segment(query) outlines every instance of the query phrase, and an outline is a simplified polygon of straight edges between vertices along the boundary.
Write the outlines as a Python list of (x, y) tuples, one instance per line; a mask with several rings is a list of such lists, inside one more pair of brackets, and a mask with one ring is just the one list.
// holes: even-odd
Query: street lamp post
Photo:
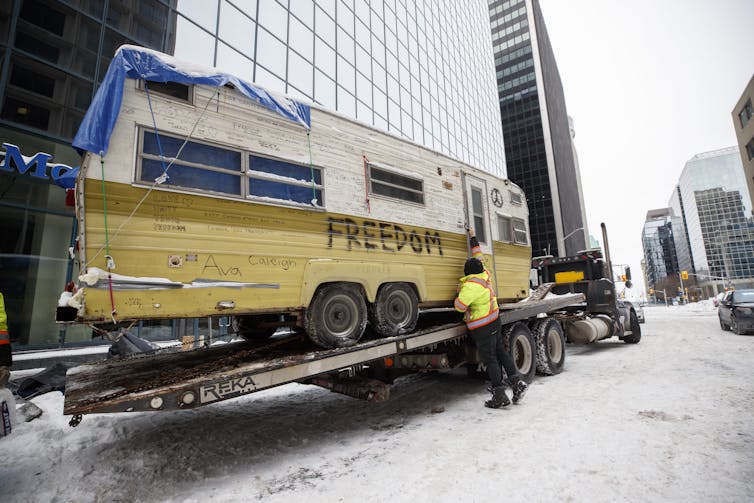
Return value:
[(570, 237), (576, 233), (585, 230), (583, 226), (572, 231), (562, 238), (561, 239), (561, 243), (563, 247), (563, 251), (567, 256), (565, 241)]

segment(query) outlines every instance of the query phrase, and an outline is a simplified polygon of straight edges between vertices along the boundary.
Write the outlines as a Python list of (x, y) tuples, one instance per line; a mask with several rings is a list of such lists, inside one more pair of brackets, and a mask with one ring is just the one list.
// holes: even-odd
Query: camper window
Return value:
[(485, 230), (486, 228), (484, 213), (482, 190), (477, 187), (471, 187), (471, 197), (474, 226), (477, 238), (480, 243), (487, 243)]
[(510, 195), (510, 199), (512, 204), (520, 206), (522, 205), (522, 199), (521, 194), (511, 191), (509, 191)]
[(139, 87), (143, 89), (145, 88), (154, 93), (192, 103), (193, 99), (192, 87), (188, 85), (174, 82), (156, 82), (139, 80)]
[(510, 217), (504, 216), (498, 214), (497, 217), (498, 222), (499, 240), (507, 242), (513, 242), (512, 222)]
[[(163, 185), (242, 196), (241, 171), (241, 153), (192, 141), (185, 144), (178, 160), (174, 160), (167, 173), (168, 177)], [(181, 148), (184, 140), (160, 133), (158, 142), (155, 132), (144, 129), (141, 136), (138, 181), (152, 183), (164, 173), (165, 169)], [(160, 157), (160, 148), (164, 157)]]
[(424, 204), (423, 184), (422, 180), (401, 175), (394, 172), (382, 169), (377, 167), (373, 164), (369, 164), (370, 193), (419, 204)]
[(521, 219), (515, 218), (513, 220), (513, 226), (515, 242), (521, 244), (528, 244), (526, 225), (525, 221)]
[(308, 166), (304, 166), (267, 158), (249, 155), (250, 167), (248, 174), (249, 180), (249, 196), (266, 197), (280, 200), (284, 202), (292, 202), (310, 204), (320, 207), (324, 206), (322, 176), (321, 169)]

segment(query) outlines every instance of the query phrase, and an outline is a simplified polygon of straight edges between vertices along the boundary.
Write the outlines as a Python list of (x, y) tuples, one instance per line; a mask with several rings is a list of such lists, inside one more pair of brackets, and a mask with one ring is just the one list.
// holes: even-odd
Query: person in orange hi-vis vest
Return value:
[(457, 311), (465, 313), (464, 318), (469, 333), (477, 347), (481, 360), (486, 365), (491, 384), (492, 399), (485, 401), (485, 406), (492, 408), (505, 407), (511, 403), (506, 393), (506, 387), (503, 383), (502, 368), (504, 367), (513, 392), (513, 403), (519, 403), (526, 391), (527, 385), (518, 371), (512, 358), (504, 349), (501, 330), (497, 300), (491, 281), (491, 273), (484, 267), (482, 251), (473, 229), (469, 229), (468, 234), (472, 257), (464, 264), (464, 276), (459, 279), (458, 293), (453, 305)]

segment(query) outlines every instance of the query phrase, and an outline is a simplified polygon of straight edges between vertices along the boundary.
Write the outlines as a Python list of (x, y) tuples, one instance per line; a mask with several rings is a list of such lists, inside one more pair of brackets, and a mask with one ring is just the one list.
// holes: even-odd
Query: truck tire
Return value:
[(305, 314), (304, 326), (309, 338), (316, 344), (327, 349), (352, 346), (357, 343), (365, 331), (367, 320), (367, 310), (365, 300), (360, 287), (350, 283), (331, 283), (320, 287), (315, 294)]
[(503, 340), (507, 350), (511, 356), (519, 372), (527, 383), (532, 381), (537, 370), (536, 359), (536, 345), (533, 335), (526, 324), (522, 322), (518, 322), (503, 327)]
[(259, 326), (260, 323), (267, 322), (273, 322), (277, 320), (278, 315), (248, 315), (244, 316), (237, 316), (233, 318), (232, 327), (235, 333), (246, 340), (251, 341), (256, 341), (265, 340), (271, 337), (277, 330), (277, 326)]
[(564, 367), (565, 357), (565, 339), (562, 327), (556, 319), (550, 318), (546, 318), (537, 321), (533, 327), (534, 336), (536, 341), (537, 355), (536, 362), (537, 372), (544, 375), (555, 375), (561, 373)]
[(369, 320), (374, 331), (379, 335), (383, 337), (393, 336), (410, 332), (415, 328), (418, 318), (418, 298), (412, 286), (407, 283), (386, 283), (380, 287), (375, 302), (369, 306)]
[(641, 339), (641, 327), (638, 321), (638, 318), (633, 308), (630, 312), (630, 326), (632, 334), (621, 338), (622, 341), (629, 344), (634, 344), (638, 343)]

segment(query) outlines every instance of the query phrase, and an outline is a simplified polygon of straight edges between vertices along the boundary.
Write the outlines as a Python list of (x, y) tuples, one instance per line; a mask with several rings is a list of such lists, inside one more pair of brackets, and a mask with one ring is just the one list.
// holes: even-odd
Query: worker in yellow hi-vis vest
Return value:
[[(3, 295), (0, 292), (0, 368), (5, 367), (9, 370), (12, 364), (12, 357), (9, 332), (8, 330), (7, 317)], [(0, 369), (0, 378), (3, 373)]]
[(485, 406), (492, 408), (505, 407), (511, 403), (505, 392), (506, 388), (502, 378), (502, 368), (504, 367), (513, 392), (513, 403), (519, 403), (526, 391), (528, 386), (520, 374), (511, 356), (504, 350), (496, 295), (492, 285), (490, 272), (484, 267), (482, 251), (474, 230), (470, 228), (468, 234), (472, 257), (467, 260), (464, 266), (464, 276), (460, 278), (457, 296), (454, 303), (455, 310), (465, 313), (464, 319), (466, 323), (468, 332), (477, 347), (480, 359), (486, 365), (491, 384), (492, 398), (485, 402)]

